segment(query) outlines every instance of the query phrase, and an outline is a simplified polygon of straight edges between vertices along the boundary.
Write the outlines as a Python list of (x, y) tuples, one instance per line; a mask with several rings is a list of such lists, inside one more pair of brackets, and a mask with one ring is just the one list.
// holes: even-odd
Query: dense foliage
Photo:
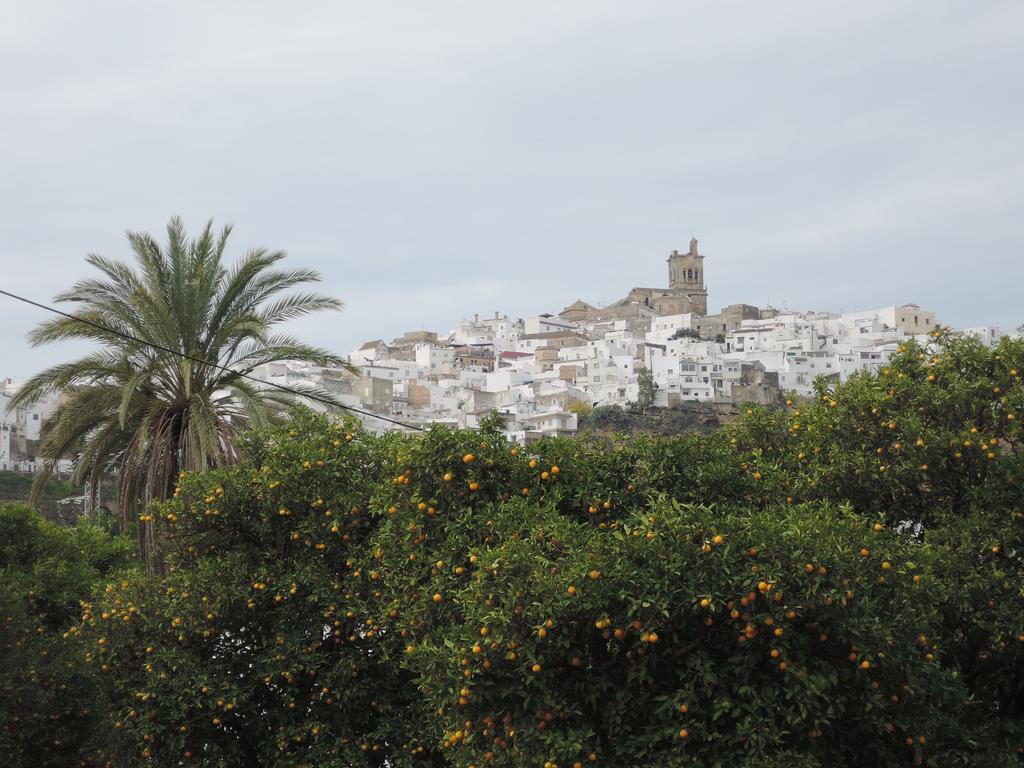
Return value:
[(92, 733), (98, 729), (92, 683), (87, 670), (83, 670), (75, 648), (63, 640), (63, 635), (79, 616), (80, 604), (100, 582), (128, 566), (133, 543), (124, 537), (112, 537), (104, 530), (86, 523), (70, 529), (43, 520), (25, 505), (0, 505), (0, 755), (5, 768), (73, 765), (88, 749)]
[(476, 766), (556, 768), (658, 766), (1019, 766), (1024, 739), (1024, 380), (1024, 342), (1004, 341), (996, 350), (941, 334), (927, 350), (910, 343), (885, 370), (821, 388), (813, 400), (791, 402), (784, 412), (750, 409), (736, 425), (712, 434), (661, 438), (545, 440), (525, 448), (507, 444), (494, 422), (479, 430), (376, 437), (307, 412), (251, 438), (236, 466), (182, 476), (173, 499), (150, 509), (163, 531), (169, 572), (159, 582), (140, 573), (114, 580), (86, 604), (62, 652), (76, 654), (95, 685), (90, 705), (104, 714), (81, 739), (81, 754), (109, 765)]
[[(0, 501), (17, 502), (28, 502), (32, 497), (33, 476), (24, 472), (9, 470), (0, 470)], [(40, 490), (37, 498), (48, 501), (75, 496), (81, 494), (81, 488), (56, 478), (51, 477)]]
[(638, 369), (638, 392), (636, 404), (639, 409), (643, 411), (652, 406), (654, 401), (655, 395), (656, 385), (654, 381), (653, 374), (647, 367)]

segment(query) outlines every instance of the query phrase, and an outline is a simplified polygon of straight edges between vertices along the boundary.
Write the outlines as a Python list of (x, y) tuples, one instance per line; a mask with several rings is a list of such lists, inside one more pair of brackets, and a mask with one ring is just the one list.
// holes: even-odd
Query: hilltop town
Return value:
[[(728, 305), (709, 315), (707, 273), (697, 239), (691, 239), (687, 252), (672, 250), (667, 259), (667, 288), (633, 287), (623, 299), (599, 308), (579, 298), (558, 312), (517, 319), (502, 313), (460, 320), (447, 334), (415, 330), (393, 340), (369, 339), (348, 356), (362, 374), (278, 365), (259, 370), (261, 378), (278, 383), (313, 382), (324, 387), (347, 404), (418, 426), (438, 422), (461, 428), (475, 426), (482, 417), (496, 410), (505, 415), (509, 438), (526, 443), (545, 435), (575, 434), (580, 414), (597, 405), (629, 406), (639, 400), (641, 371), (648, 370), (654, 385), (653, 406), (683, 409), (696, 402), (726, 418), (744, 403), (778, 404), (786, 393), (809, 396), (817, 376), (845, 379), (856, 371), (883, 366), (904, 340), (933, 333), (939, 321), (934, 312), (911, 303), (849, 313), (803, 312), (744, 304)], [(964, 329), (991, 345), (1001, 334), (996, 327)], [(365, 417), (367, 427), (377, 430), (394, 428), (393, 424)]]

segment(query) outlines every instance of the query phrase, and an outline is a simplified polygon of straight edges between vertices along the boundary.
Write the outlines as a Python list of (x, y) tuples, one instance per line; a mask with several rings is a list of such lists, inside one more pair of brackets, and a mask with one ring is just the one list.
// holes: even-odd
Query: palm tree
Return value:
[[(273, 325), (320, 310), (341, 310), (341, 301), (312, 292), (281, 295), (293, 287), (320, 280), (317, 272), (306, 269), (274, 270), (286, 253), (254, 248), (229, 268), (222, 263), (230, 226), (216, 234), (210, 221), (197, 239), (189, 240), (181, 219), (171, 218), (164, 248), (145, 232), (127, 234), (137, 266), (91, 254), (86, 261), (104, 274), (102, 278), (81, 280), (56, 300), (76, 304), (74, 316), (45, 320), (28, 335), (33, 346), (66, 339), (83, 339), (99, 343), (101, 348), (77, 360), (52, 367), (31, 378), (17, 394), (14, 404), (27, 406), (49, 392), (63, 392), (62, 404), (48, 424), (39, 453), (45, 462), (33, 489), (38, 494), (59, 457), (78, 452), (72, 482), (96, 484), (108, 472), (118, 473), (121, 514), (125, 523), (150, 501), (169, 497), (180, 473), (234, 462), (238, 431), (276, 420), (294, 398), (286, 392), (256, 385), (244, 376), (260, 365), (280, 361), (296, 361), (355, 370), (341, 357), (288, 336), (270, 334)], [(140, 552), (152, 566), (156, 535), (151, 524), (140, 525)], [(330, 399), (330, 395), (307, 385), (301, 391)]]

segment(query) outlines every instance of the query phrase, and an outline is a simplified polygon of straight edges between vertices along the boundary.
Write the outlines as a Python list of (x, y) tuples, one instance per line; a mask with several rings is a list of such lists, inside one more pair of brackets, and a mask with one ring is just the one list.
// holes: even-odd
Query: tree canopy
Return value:
[(103, 580), (130, 568), (133, 545), (129, 539), (111, 536), (105, 529), (84, 522), (71, 529), (44, 520), (25, 505), (0, 503), (0, 756), (9, 768), (75, 765), (88, 751), (94, 734), (106, 726), (98, 722), (93, 683), (74, 647), (66, 642), (65, 633), (80, 617), (80, 605)]

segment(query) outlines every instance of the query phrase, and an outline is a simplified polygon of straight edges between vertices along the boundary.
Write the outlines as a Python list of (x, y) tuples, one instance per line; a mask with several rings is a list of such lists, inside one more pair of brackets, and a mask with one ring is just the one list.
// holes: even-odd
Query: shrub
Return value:
[(131, 542), (84, 523), (74, 528), (61, 527), (45, 520), (25, 505), (0, 505), (0, 753), (5, 767), (69, 766), (89, 759), (95, 715), (91, 681), (78, 667), (77, 660), (62, 635), (80, 614), (80, 603), (101, 579), (116, 573), (130, 564)]
[(142, 576), (115, 586), (88, 609), (78, 637), (83, 655), (99, 677), (113, 735), (107, 755), (126, 764), (178, 765), (193, 759), (207, 765), (383, 765), (385, 745), (410, 744), (420, 703), (408, 672), (392, 661), (391, 640), (381, 643), (381, 628), (366, 623), (376, 589), (351, 568), (375, 526), (367, 507), (395, 440), (354, 434), (310, 414), (297, 413), (293, 424), (271, 430), (249, 444), (247, 460), (231, 468), (183, 477), (173, 500), (151, 511), (166, 534), (169, 574), (156, 584)]
[(687, 338), (696, 340), (700, 340), (700, 334), (696, 329), (688, 328), (678, 328), (669, 339), (672, 340)]

